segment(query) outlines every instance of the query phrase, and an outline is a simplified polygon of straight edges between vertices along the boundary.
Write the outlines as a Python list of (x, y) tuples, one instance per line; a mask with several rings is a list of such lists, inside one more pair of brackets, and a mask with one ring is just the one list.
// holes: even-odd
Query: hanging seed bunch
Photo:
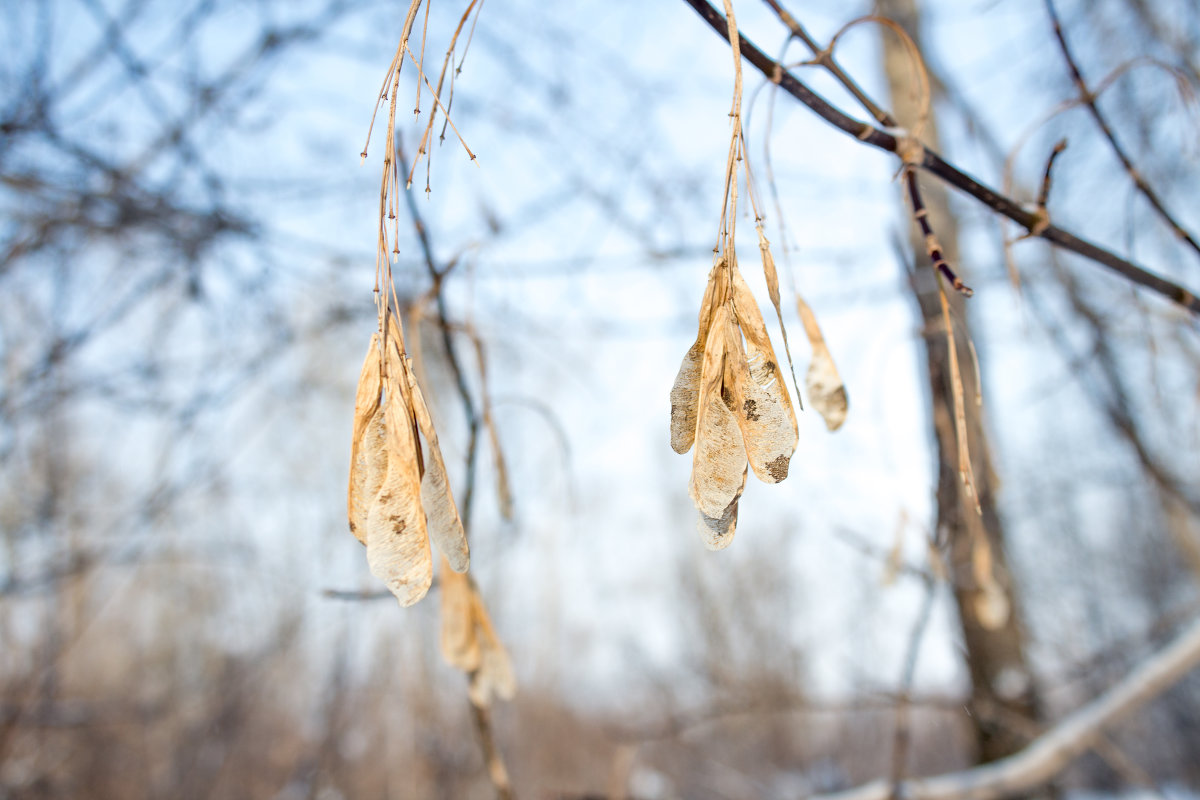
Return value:
[(398, 318), (392, 313), (385, 318), (384, 335), (374, 334), (362, 369), (356, 395), (348, 501), (350, 531), (367, 547), (368, 564), (373, 575), (385, 582), (403, 607), (411, 605), (425, 596), (432, 582), (431, 539), (452, 569), (462, 573), (469, 567), (469, 552), (465, 532), (452, 493), (430, 414), (405, 351)]
[[(697, 339), (686, 353), (671, 392), (671, 445), (680, 455), (695, 447), (689, 493), (700, 514), (698, 528), (708, 548), (721, 550), (731, 542), (736, 529), (738, 506), (750, 470), (762, 481), (774, 484), (786, 479), (798, 439), (797, 422), (784, 377), (759, 308), (738, 267), (735, 246), (740, 165), (744, 168), (766, 283), (782, 331), (784, 346), (797, 398), (800, 394), (782, 315), (778, 276), (756, 197), (741, 123), (742, 83), (740, 44), (731, 0), (724, 0), (735, 73), (730, 145), (725, 170), (725, 187), (715, 260), (701, 304)], [(798, 307), (813, 349), (813, 359), (807, 377), (808, 393), (831, 431), (840, 426), (846, 415), (846, 393), (811, 311), (797, 293)]]
[(777, 483), (786, 477), (798, 437), (795, 414), (760, 310), (728, 251), (712, 270), (701, 308), (697, 340), (686, 354), (672, 390), (671, 442), (674, 450), (682, 454), (695, 447), (689, 493), (700, 513), (699, 529), (709, 549), (722, 549), (731, 542), (736, 526), (738, 505), (749, 469), (765, 483)]
[[(385, 583), (403, 607), (423, 599), (433, 581), (431, 539), (452, 571), (463, 573), (469, 568), (469, 553), (465, 531), (456, 507), (434, 426), (406, 349), (390, 257), (399, 253), (399, 195), (411, 182), (411, 171), (402, 185), (395, 125), (401, 70), (407, 57), (418, 72), (416, 110), (419, 115), (422, 82), (434, 100), (417, 158), (424, 154), (437, 109), (447, 112), (438, 96), (443, 80), (435, 91), (422, 71), (423, 55), (419, 61), (407, 46), (421, 1), (411, 0), (398, 47), (386, 74), (376, 107), (388, 102), (385, 149), (380, 194), (375, 293), (379, 322), (363, 364), (356, 393), (347, 507), (350, 531), (366, 546), (370, 572)], [(464, 14), (448, 50), (446, 64), (450, 64), (456, 40), (476, 3), (472, 1)]]
[(744, 142), (741, 125), (741, 55), (731, 1), (726, 0), (725, 8), (731, 34), (735, 73), (731, 139), (725, 174), (725, 188), (715, 262), (702, 300), (696, 341), (686, 353), (671, 392), (671, 445), (680, 455), (695, 447), (689, 493), (700, 514), (698, 528), (708, 548), (721, 550), (731, 542), (736, 529), (738, 506), (749, 469), (762, 481), (773, 484), (785, 479), (798, 438), (797, 424), (784, 379), (757, 304), (738, 269), (734, 245), (736, 221), (739, 163), (744, 163)]

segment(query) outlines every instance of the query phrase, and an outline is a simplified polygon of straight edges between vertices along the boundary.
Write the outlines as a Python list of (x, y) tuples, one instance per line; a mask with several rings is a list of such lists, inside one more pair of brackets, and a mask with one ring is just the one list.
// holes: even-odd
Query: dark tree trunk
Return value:
[[(937, 538), (947, 556), (972, 685), (970, 708), (980, 762), (994, 761), (1020, 749), (1036, 730), (1039, 703), (1028, 662), (1019, 605), (1005, 553), (1003, 526), (996, 507), (995, 481), (980, 407), (976, 404), (979, 382), (970, 352), (969, 303), (947, 286), (955, 332), (955, 342), (962, 379), (968, 444), (981, 513), (977, 513), (960, 477), (949, 353), (937, 283), (922, 237), (915, 225), (910, 227), (914, 267), (910, 282), (922, 318), (933, 432), (937, 448)], [(911, 126), (917, 118), (913, 64), (910, 56), (895, 32), (882, 29), (884, 63), (895, 115), (902, 125)], [(991, 569), (1010, 610), (1002, 624), (986, 624), (978, 611), (986, 603), (973, 566), (975, 543), (982, 534), (989, 541), (993, 564)], [(959, 267), (956, 220), (950, 212), (944, 187), (934, 181), (920, 184), (932, 225), (950, 262)], [(915, 0), (878, 0), (878, 13), (899, 23), (919, 45), (919, 14)], [(926, 145), (940, 150), (932, 117), (921, 135)], [(969, 285), (970, 266), (960, 271)]]

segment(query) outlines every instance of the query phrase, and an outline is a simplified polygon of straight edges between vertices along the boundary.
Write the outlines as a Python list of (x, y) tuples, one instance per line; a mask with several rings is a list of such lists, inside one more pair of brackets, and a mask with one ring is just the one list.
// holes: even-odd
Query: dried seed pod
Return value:
[(367, 426), (380, 404), (382, 369), (379, 332), (372, 334), (369, 348), (365, 357), (356, 389), (353, 434), (352, 440), (355, 444), (361, 439)]
[(713, 316), (704, 351), (692, 472), (689, 493), (701, 513), (709, 517), (722, 518), (731, 503), (739, 493), (747, 461), (743, 439), (736, 420), (723, 398), (726, 346), (733, 321), (729, 303), (720, 306)]
[(480, 659), (478, 668), (472, 673), (468, 694), (472, 703), (478, 707), (489, 708), (494, 697), (510, 701), (516, 694), (516, 683), (509, 656), (495, 632), (477, 587), (472, 585), (473, 608), (480, 642)]
[(798, 441), (798, 427), (784, 380), (757, 304), (740, 273), (735, 269), (733, 273), (733, 301), (738, 323), (745, 338), (744, 355), (741, 345), (741, 336), (735, 331), (728, 347), (729, 357), (733, 359), (734, 394), (739, 405), (733, 409), (744, 440), (749, 464), (759, 479), (767, 483), (776, 483), (787, 477), (791, 457)]
[(409, 606), (423, 598), (432, 582), (432, 559), (425, 527), (425, 519), (419, 503), (419, 486), (412, 457), (400, 459), (394, 453), (389, 456), (387, 477), (368, 514), (367, 525), (367, 547), (368, 563), (372, 574), (384, 582), (402, 606)]
[(706, 547), (710, 550), (722, 550), (732, 542), (736, 529), (739, 501), (745, 486), (748, 470), (743, 468), (741, 487), (722, 515), (718, 517), (708, 516), (704, 512), (700, 512), (697, 528), (703, 538)]
[(466, 672), (472, 672), (480, 667), (481, 651), (474, 613), (473, 591), (470, 579), (466, 574), (454, 571), (446, 559), (442, 557), (439, 575), (439, 587), (441, 594), (441, 626), (440, 645), (443, 658), (451, 666)]
[(714, 308), (714, 298), (719, 277), (724, 269), (724, 261), (712, 269), (701, 303), (697, 338), (685, 355), (671, 391), (671, 447), (680, 455), (690, 450), (695, 438), (698, 404), (704, 349)]
[(368, 426), (380, 407), (381, 381), (381, 363), (379, 343), (379, 333), (374, 333), (360, 373), (356, 391), (347, 504), (347, 511), (350, 530), (361, 542), (365, 543), (365, 520), (367, 508), (379, 486), (377, 482), (373, 491), (367, 492), (363, 489), (368, 483), (368, 464), (372, 462), (374, 456), (362, 453), (362, 449), (366, 444), (366, 433)]
[(466, 535), (452, 493), (433, 422), (411, 366), (405, 363), (406, 375), (412, 400), (414, 415), (426, 448), (425, 469), (420, 485), (420, 500), (426, 516), (428, 533), (433, 543), (446, 559), (453, 570), (460, 573), (465, 572), (469, 566), (469, 550)]
[(366, 544), (367, 519), (370, 507), (379, 491), (387, 474), (387, 439), (384, 421), (386, 412), (381, 404), (376, 409), (360, 440), (356, 441), (352, 454), (348, 499), (349, 526), (351, 531), (362, 544)]
[(797, 295), (797, 307), (814, 354), (806, 375), (806, 389), (811, 403), (822, 417), (829, 431), (835, 431), (844, 423), (848, 409), (848, 400), (845, 388), (819, 327), (815, 316), (803, 298)]
[(371, 573), (384, 582), (403, 606), (409, 606), (423, 598), (432, 582), (432, 562), (424, 514), (420, 501), (420, 480), (421, 468), (412, 411), (401, 389), (407, 385), (402, 357), (393, 342), (389, 344), (385, 357), (388, 381), (386, 387), (385, 420), (388, 455), (388, 466), (386, 478), (368, 513), (367, 526), (367, 555)]
[(769, 297), (776, 312), (791, 375), (796, 392), (796, 399), (803, 411), (803, 405), (795, 373), (794, 362), (791, 354), (787, 331), (782, 318), (781, 302), (777, 270), (770, 248), (770, 243), (766, 238), (762, 223), (759, 222), (756, 227), (763, 267), (764, 276), (767, 286)]

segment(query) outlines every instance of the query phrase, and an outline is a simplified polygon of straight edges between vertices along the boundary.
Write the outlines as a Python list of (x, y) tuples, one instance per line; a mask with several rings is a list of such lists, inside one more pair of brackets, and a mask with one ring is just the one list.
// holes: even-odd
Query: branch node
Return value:
[(923, 144), (917, 137), (905, 133), (896, 137), (896, 154), (906, 166), (919, 166), (923, 163), (925, 156), (925, 148)]

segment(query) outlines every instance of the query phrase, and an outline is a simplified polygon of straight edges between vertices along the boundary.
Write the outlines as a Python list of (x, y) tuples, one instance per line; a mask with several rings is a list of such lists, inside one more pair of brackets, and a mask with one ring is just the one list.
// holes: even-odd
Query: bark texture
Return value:
[[(914, 225), (909, 238), (916, 264), (910, 285), (922, 316), (932, 420), (938, 455), (937, 496), (937, 537), (946, 547), (972, 685), (970, 709), (981, 764), (1015, 754), (1027, 742), (1039, 719), (1039, 701), (1027, 660), (1020, 608), (1005, 552), (1003, 524), (996, 507), (996, 479), (990, 463), (989, 444), (980, 408), (975, 402), (980, 381), (970, 354), (969, 302), (948, 287), (965, 399), (968, 444), (982, 514), (977, 514), (960, 478), (949, 357), (937, 284), (926, 253), (926, 244)], [(902, 126), (911, 129), (919, 116), (912, 58), (895, 32), (881, 28), (883, 55), (893, 112)], [(973, 544), (979, 534), (986, 535), (993, 557), (993, 573), (1007, 601), (1008, 617), (1000, 626), (986, 625), (979, 612), (986, 602), (972, 568)], [(920, 184), (930, 219), (947, 257), (969, 285), (971, 269), (959, 261), (957, 226), (942, 185), (933, 181)], [(876, 12), (899, 23), (920, 47), (920, 18), (916, 0), (879, 0)], [(931, 116), (921, 136), (925, 146), (939, 148), (935, 119)], [(930, 84), (937, 88), (936, 76), (931, 76)]]

